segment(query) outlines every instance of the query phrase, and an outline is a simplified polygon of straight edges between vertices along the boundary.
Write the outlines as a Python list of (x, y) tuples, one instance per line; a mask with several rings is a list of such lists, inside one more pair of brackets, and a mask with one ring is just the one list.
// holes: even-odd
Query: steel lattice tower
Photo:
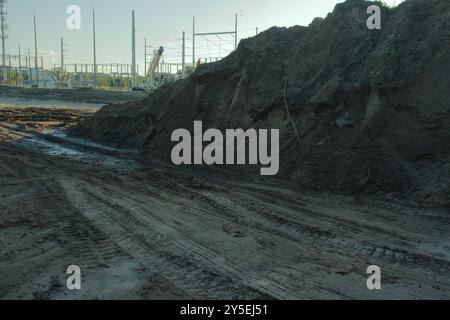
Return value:
[(7, 15), (6, 6), (7, 0), (0, 0), (0, 20), (1, 18), (0, 24), (1, 32), (0, 36), (2, 41), (2, 55), (3, 77), (3, 82), (6, 82), (7, 78), (6, 56), (6, 49), (7, 27), (7, 18), (6, 20)]

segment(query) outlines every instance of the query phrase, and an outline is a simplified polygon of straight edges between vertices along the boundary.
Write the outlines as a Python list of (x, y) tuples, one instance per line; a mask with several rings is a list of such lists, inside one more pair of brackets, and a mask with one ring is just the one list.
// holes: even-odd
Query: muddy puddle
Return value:
[(111, 169), (130, 170), (135, 170), (141, 167), (139, 163), (133, 160), (120, 158), (119, 154), (139, 154), (134, 150), (123, 150), (84, 139), (72, 137), (68, 137), (62, 130), (45, 130), (42, 135), (21, 131), (21, 126), (13, 124), (1, 123), (2, 127), (8, 130), (0, 132), (3, 137), (7, 136), (9, 143), (33, 152), (39, 153), (54, 157), (64, 157), (79, 161), (106, 167)]
[[(91, 151), (86, 151), (79, 148), (53, 142), (40, 137), (34, 136), (31, 135), (12, 142), (15, 145), (31, 151), (36, 152), (55, 157), (66, 157), (72, 159), (113, 169), (128, 170), (135, 170), (140, 168), (140, 164), (133, 160), (124, 159)], [(89, 141), (85, 141), (81, 139), (76, 139), (79, 144), (86, 142), (86, 146), (101, 146), (97, 144)], [(98, 149), (110, 150), (114, 150), (114, 148), (106, 146), (102, 146)], [(63, 137), (62, 133), (58, 133), (59, 138)]]
[[(120, 149), (98, 143), (85, 139), (68, 136), (63, 129), (84, 118), (103, 105), (101, 104), (47, 100), (22, 99), (18, 98), (0, 98), (0, 109), (9, 110), (4, 113), (3, 121), (0, 121), (0, 125), (3, 129), (0, 133), (2, 140), (30, 151), (39, 153), (54, 157), (63, 157), (104, 167), (123, 170), (134, 170), (139, 168), (140, 164), (130, 159), (129, 155), (137, 154), (137, 151)], [(41, 117), (36, 118), (36, 108), (40, 109)], [(62, 109), (58, 112), (52, 112), (56, 109)], [(58, 126), (63, 123), (63, 127)]]

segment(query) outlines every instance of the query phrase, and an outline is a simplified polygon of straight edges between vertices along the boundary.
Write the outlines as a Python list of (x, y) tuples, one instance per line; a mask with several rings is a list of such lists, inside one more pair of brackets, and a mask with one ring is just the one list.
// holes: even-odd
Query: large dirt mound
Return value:
[[(281, 174), (310, 187), (349, 192), (375, 192), (398, 191), (432, 203), (448, 201), (450, 166), (450, 4), (448, 0), (408, 0), (396, 8), (382, 7), (382, 30), (367, 30), (367, 7), (373, 3), (360, 0), (349, 0), (339, 5), (324, 19), (316, 18), (309, 27), (273, 28), (253, 38), (242, 40), (237, 51), (220, 62), (200, 66), (191, 77), (162, 88), (141, 102), (107, 106), (75, 129), (74, 133), (121, 145), (168, 153), (173, 145), (170, 141), (171, 132), (178, 128), (192, 129), (194, 120), (203, 120), (204, 127), (227, 128), (281, 128)], [(285, 98), (302, 140), (301, 145), (295, 137), (293, 127), (286, 113)]]

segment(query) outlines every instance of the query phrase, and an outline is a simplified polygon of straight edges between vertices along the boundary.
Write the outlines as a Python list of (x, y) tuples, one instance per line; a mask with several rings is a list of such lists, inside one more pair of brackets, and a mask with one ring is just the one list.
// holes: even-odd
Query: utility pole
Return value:
[(136, 86), (136, 42), (135, 35), (136, 37), (135, 22), (135, 12), (136, 11), (132, 10), (132, 64), (131, 68), (132, 68), (131, 72), (132, 78), (132, 87), (135, 88)]
[(185, 78), (186, 76), (186, 63), (185, 56), (186, 52), (185, 39), (185, 33), (183, 30), (182, 35), (182, 77)]
[(0, 0), (0, 14), (1, 22), (0, 20), (1, 25), (1, 29), (2, 47), (2, 54), (3, 74), (3, 82), (5, 83), (7, 80), (6, 59), (6, 30), (7, 26), (6, 21), (6, 11), (5, 7), (7, 0)]
[(93, 69), (94, 76), (94, 87), (96, 86), (97, 78), (97, 69), (96, 50), (96, 33), (95, 16), (95, 12), (93, 9), (93, 46), (94, 70)]
[(235, 50), (237, 49), (238, 43), (238, 15), (236, 12), (235, 17)]
[(259, 33), (259, 30), (257, 26), (256, 29), (256, 37)]
[(20, 80), (19, 82), (22, 86), (22, 72), (21, 68), (22, 70), (21, 57), (21, 47), (19, 44), (19, 73), (18, 75), (20, 76)]
[(38, 63), (38, 48), (37, 39), (36, 22), (36, 18), (34, 14), (33, 18), (34, 22), (34, 29), (35, 47), (35, 59), (36, 77), (37, 87), (39, 87), (39, 80)]
[(32, 68), (31, 65), (31, 51), (29, 47), (28, 49), (28, 64), (27, 64), (29, 71), (29, 81), (31, 87), (33, 84)]
[(11, 59), (11, 55), (8, 55), (8, 79), (12, 79), (12, 68)]
[(147, 72), (147, 38), (145, 38), (144, 43), (144, 76), (146, 76)]
[(192, 53), (193, 51), (192, 55), (193, 69), (195, 69), (195, 17), (193, 17), (193, 31), (192, 44), (193, 42), (192, 47)]
[(64, 44), (63, 40), (64, 41), (62, 37), (61, 40), (61, 72), (64, 72)]

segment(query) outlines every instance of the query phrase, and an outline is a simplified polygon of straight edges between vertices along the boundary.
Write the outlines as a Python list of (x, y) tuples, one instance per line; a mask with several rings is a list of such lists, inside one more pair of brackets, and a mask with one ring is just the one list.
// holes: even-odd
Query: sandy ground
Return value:
[[(0, 299), (180, 299), (184, 298), (233, 299), (450, 299), (450, 217), (445, 213), (377, 199), (355, 199), (327, 194), (300, 192), (284, 182), (222, 173), (218, 170), (194, 173), (154, 160), (139, 161), (140, 155), (132, 150), (121, 150), (65, 136), (61, 129), (80, 120), (93, 111), (84, 109), (40, 109), (38, 118), (34, 109), (6, 109), (2, 107), (0, 116)], [(82, 269), (82, 291), (66, 290), (66, 267), (77, 264)], [(368, 291), (366, 268), (374, 263), (382, 268), (382, 291)]]

